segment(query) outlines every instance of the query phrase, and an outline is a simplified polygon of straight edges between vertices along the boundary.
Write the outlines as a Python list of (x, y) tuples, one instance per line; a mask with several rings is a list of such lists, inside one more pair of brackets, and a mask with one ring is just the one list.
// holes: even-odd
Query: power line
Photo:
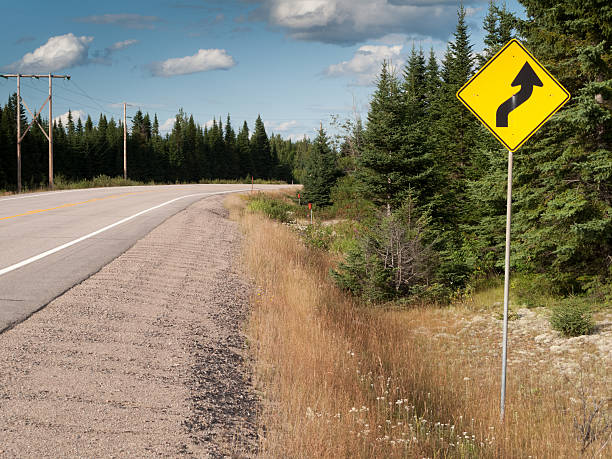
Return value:
[[(110, 112), (100, 105), (94, 106), (72, 98), (67, 97), (63, 94), (54, 96), (66, 102), (70, 102), (76, 104), (81, 108), (82, 107), (91, 109), (96, 111), (101, 110), (105, 114), (112, 117), (120, 118), (121, 115), (117, 112)], [(59, 89), (70, 93), (81, 98), (83, 96), (81, 94), (74, 91), (69, 90), (69, 88), (60, 86), (56, 86), (56, 90)], [(26, 85), (24, 81), (24, 85), (33, 90), (43, 93), (45, 92), (34, 86), (27, 84)], [(84, 94), (85, 97), (87, 97), (95, 102), (96, 101)]]
[(101, 111), (105, 111), (105, 110), (94, 98), (90, 96), (78, 85), (73, 81), (71, 81), (74, 86), (81, 91), (83, 95), (89, 99), (97, 105), (103, 110)]
[[(92, 109), (97, 111), (99, 107), (96, 107), (89, 105), (77, 100), (71, 99), (63, 95), (56, 95), (55, 97), (67, 102), (71, 102), (80, 106), (80, 107), (84, 107)], [(28, 84), (23, 84), (30, 89), (43, 93), (45, 92), (35, 87)], [(118, 113), (111, 113), (105, 110), (104, 111), (105, 114), (115, 116), (119, 116)], [(65, 87), (60, 89), (65, 90)], [(78, 95), (77, 92), (73, 94)], [(57, 85), (56, 88), (57, 90)]]

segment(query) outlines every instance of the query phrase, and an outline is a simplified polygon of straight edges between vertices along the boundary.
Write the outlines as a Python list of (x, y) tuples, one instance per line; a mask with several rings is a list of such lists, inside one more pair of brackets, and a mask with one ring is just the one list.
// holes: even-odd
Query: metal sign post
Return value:
[(506, 376), (507, 358), (507, 342), (508, 320), (510, 272), (510, 253), (511, 231), (511, 220), (512, 206), (511, 202), (512, 186), (513, 153), (508, 149), (508, 173), (507, 196), (506, 234), (505, 249), (505, 267), (504, 290), (504, 304), (502, 358), (502, 371), (501, 390), (500, 413), (500, 417), (503, 422), (505, 409)]
[(570, 99), (570, 94), (535, 58), (518, 40), (512, 39), (506, 44), (457, 92), (457, 97), (508, 150), (508, 171), (505, 258), (503, 336), (502, 341), (502, 368), (500, 416), (503, 422), (505, 409), (508, 331), (508, 324), (510, 264), (511, 207), (513, 154), (556, 112)]

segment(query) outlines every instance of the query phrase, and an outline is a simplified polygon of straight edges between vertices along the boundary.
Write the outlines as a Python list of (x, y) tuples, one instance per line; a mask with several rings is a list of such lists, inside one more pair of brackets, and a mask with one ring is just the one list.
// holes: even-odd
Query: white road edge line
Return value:
[(250, 191), (250, 189), (243, 190), (236, 190), (217, 192), (206, 192), (187, 195), (179, 197), (139, 212), (100, 229), (76, 239), (54, 248), (7, 267), (0, 270), (0, 276), (25, 266), (62, 250), (106, 231), (149, 212), (184, 198), (199, 196), (214, 195)]

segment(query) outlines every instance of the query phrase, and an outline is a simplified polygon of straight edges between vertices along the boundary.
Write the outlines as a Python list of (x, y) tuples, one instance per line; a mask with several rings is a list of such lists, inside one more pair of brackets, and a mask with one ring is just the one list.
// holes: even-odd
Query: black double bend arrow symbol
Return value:
[(529, 99), (532, 94), (534, 85), (542, 88), (543, 84), (529, 64), (527, 61), (511, 84), (512, 87), (521, 86), (521, 90), (499, 106), (496, 112), (496, 127), (508, 127), (508, 114)]

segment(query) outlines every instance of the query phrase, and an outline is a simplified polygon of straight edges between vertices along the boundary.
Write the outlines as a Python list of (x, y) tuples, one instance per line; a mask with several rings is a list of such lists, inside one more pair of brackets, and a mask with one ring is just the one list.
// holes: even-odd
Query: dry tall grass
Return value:
[[(462, 322), (448, 310), (437, 308), (404, 309), (363, 307), (333, 287), (328, 278), (330, 262), (326, 254), (306, 248), (295, 234), (285, 227), (260, 216), (246, 213), (240, 219), (245, 234), (244, 260), (257, 285), (252, 316), (248, 329), (256, 362), (257, 383), (262, 391), (263, 409), (262, 456), (271, 457), (579, 457), (580, 443), (574, 434), (573, 411), (567, 396), (568, 382), (533, 372), (528, 364), (517, 364), (512, 367), (508, 388), (505, 423), (499, 421), (500, 338), (464, 335), (458, 343), (444, 338), (459, 334)], [(229, 206), (235, 211), (240, 205), (234, 196)], [(609, 447), (597, 453), (598, 458), (611, 452)], [(588, 453), (598, 452), (594, 446)]]

